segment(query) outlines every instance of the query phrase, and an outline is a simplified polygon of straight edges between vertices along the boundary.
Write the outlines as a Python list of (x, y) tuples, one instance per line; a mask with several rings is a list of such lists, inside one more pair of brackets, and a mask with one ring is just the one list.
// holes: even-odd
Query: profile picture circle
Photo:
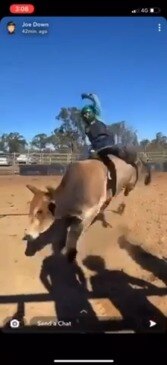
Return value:
[(14, 34), (16, 29), (16, 24), (12, 21), (11, 21), (7, 23), (7, 28), (8, 34)]
[(16, 319), (14, 319), (10, 321), (10, 327), (13, 328), (18, 328), (20, 326), (20, 322)]

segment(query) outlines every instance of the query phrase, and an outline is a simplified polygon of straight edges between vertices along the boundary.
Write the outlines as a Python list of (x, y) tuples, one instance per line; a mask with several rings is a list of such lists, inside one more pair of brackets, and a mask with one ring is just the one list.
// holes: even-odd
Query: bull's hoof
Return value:
[(76, 259), (77, 251), (76, 249), (72, 249), (68, 251), (67, 254), (67, 259), (69, 263), (70, 261), (70, 263), (74, 261)]
[(109, 228), (107, 227), (112, 228), (112, 225), (109, 223), (105, 221), (103, 221), (102, 224), (104, 228)]
[(124, 192), (124, 196), (128, 196), (130, 192), (130, 189), (128, 188), (126, 188)]
[(126, 206), (125, 203), (121, 203), (118, 208), (118, 212), (121, 216), (122, 215), (124, 211)]

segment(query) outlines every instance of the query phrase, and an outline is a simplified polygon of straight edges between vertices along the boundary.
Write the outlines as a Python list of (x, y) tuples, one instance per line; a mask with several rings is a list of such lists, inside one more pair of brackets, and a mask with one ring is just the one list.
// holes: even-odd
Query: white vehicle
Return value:
[(20, 154), (16, 159), (17, 163), (22, 164), (30, 164), (35, 163), (34, 158), (28, 155), (24, 154)]
[(5, 153), (1, 153), (0, 151), (0, 166), (8, 166), (12, 163), (10, 163), (10, 159)]

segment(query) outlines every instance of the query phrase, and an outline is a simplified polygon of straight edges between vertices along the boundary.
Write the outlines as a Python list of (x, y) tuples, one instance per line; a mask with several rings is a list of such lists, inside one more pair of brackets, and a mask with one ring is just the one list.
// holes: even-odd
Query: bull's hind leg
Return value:
[(69, 262), (70, 261), (71, 262), (75, 260), (77, 253), (77, 243), (82, 233), (84, 228), (82, 220), (79, 219), (74, 217), (71, 222), (71, 223), (67, 237), (66, 243), (66, 247), (63, 250), (63, 254), (66, 254)]

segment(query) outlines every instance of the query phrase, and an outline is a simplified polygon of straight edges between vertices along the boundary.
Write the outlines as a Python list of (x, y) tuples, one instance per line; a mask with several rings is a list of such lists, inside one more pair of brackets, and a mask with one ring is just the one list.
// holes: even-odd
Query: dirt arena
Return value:
[[(89, 317), (93, 327), (99, 319), (109, 324), (109, 329), (114, 329), (120, 331), (128, 328), (127, 323), (133, 323), (128, 327), (133, 330), (137, 324), (144, 331), (149, 330), (148, 321), (153, 320), (158, 324), (150, 330), (165, 330), (167, 313), (167, 177), (166, 173), (154, 173), (152, 184), (146, 187), (140, 183), (132, 193), (127, 197), (120, 196), (113, 200), (105, 214), (109, 226), (105, 228), (99, 220), (93, 224), (82, 238), (78, 246), (77, 265), (67, 264), (64, 257), (55, 253), (56, 235), (43, 247), (39, 247), (32, 256), (25, 256), (26, 242), (22, 240), (28, 220), (29, 202), (32, 196), (31, 192), (25, 187), (27, 183), (43, 188), (48, 184), (56, 186), (61, 179), (53, 176), (45, 177), (0, 176), (0, 314), (0, 325), (3, 326), (11, 318), (25, 317), (25, 324), (36, 323), (35, 318), (53, 317), (57, 316), (59, 319), (76, 317), (82, 314)], [(120, 214), (118, 207), (124, 201), (126, 205), (124, 213)], [(50, 281), (50, 294), (45, 283), (47, 276)], [(44, 267), (43, 276), (39, 276)]]

